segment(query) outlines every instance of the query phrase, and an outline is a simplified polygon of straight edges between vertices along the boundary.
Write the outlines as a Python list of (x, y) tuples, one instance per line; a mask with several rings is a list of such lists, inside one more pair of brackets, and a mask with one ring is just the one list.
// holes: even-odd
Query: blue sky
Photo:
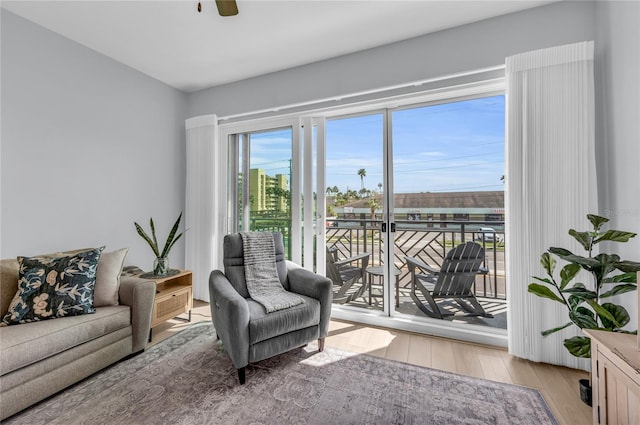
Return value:
[[(504, 174), (504, 96), (498, 96), (395, 111), (392, 116), (393, 141), (394, 189), (395, 193), (427, 192), (503, 190), (503, 185), (499, 178)], [(326, 142), (327, 163), (326, 186), (336, 186), (342, 191), (349, 189), (359, 190), (361, 185), (358, 169), (365, 168), (364, 187), (373, 190), (378, 190), (378, 183), (383, 183), (383, 137), (383, 114), (368, 115), (327, 121)], [(252, 136), (251, 155), (253, 168), (264, 168), (269, 175), (280, 173), (288, 174), (291, 134), (289, 129)]]

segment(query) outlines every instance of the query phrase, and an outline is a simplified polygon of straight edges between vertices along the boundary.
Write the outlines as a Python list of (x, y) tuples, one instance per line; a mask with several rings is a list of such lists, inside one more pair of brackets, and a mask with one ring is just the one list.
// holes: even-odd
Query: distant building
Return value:
[[(414, 223), (429, 227), (447, 227), (447, 223), (432, 223), (437, 222), (493, 221), (498, 222), (504, 222), (504, 191), (479, 191), (475, 192), (437, 192), (404, 193), (394, 195), (394, 214), (396, 222), (405, 221), (409, 224)], [(338, 218), (347, 219), (371, 219), (371, 211), (366, 198), (333, 208)], [(382, 205), (382, 195), (377, 195), (378, 203)], [(377, 209), (377, 217), (380, 218), (381, 209)]]
[(286, 175), (277, 173), (274, 177), (267, 175), (263, 169), (251, 169), (249, 185), (250, 189), (251, 211), (254, 212), (266, 211), (283, 212), (287, 212), (287, 194), (289, 193), (288, 182)]

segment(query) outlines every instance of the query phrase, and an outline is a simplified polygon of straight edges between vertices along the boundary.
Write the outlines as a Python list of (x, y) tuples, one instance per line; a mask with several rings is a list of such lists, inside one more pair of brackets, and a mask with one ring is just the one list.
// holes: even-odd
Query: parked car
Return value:
[(476, 231), (476, 236), (475, 240), (477, 241), (494, 242), (498, 240), (498, 235), (496, 235), (496, 231), (492, 228), (484, 227), (485, 228), (481, 228)]

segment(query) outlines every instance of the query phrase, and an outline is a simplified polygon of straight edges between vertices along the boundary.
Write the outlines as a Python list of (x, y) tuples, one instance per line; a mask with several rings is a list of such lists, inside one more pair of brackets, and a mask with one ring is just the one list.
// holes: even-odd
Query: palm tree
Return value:
[(363, 169), (359, 169), (357, 173), (360, 176), (361, 180), (361, 188), (364, 189), (364, 178), (366, 175), (366, 169), (362, 168)]

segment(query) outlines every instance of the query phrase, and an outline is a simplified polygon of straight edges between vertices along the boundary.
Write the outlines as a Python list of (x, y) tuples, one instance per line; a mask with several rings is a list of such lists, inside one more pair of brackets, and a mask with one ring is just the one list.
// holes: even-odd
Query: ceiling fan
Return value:
[[(226, 17), (227, 16), (233, 16), (238, 14), (238, 10), (237, 5), (235, 0), (215, 0), (216, 5), (220, 16)], [(202, 7), (201, 2), (198, 2), (197, 10), (200, 12), (202, 11)]]

